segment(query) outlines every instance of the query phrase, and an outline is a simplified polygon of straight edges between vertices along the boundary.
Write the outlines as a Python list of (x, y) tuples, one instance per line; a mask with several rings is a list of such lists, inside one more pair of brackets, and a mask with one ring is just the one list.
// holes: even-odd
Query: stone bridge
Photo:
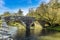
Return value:
[(31, 24), (35, 21), (35, 18), (34, 17), (22, 16), (7, 16), (9, 17), (4, 17), (4, 18), (6, 22), (13, 21), (17, 21), (22, 22), (25, 26), (26, 24), (26, 37), (29, 37), (30, 35), (30, 28)]

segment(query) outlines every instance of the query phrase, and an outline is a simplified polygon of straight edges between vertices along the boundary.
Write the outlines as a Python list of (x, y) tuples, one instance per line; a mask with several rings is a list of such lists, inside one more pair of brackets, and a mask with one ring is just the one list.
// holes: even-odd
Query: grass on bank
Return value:
[(60, 31), (60, 26), (56, 26), (58, 27), (49, 27), (46, 29), (51, 30)]

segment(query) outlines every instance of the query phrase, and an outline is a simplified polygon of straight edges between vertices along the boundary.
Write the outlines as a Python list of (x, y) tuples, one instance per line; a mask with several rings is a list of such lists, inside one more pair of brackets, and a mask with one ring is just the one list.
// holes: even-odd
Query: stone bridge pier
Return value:
[(30, 34), (31, 36), (30, 32), (30, 28), (31, 24), (36, 20), (29, 19), (31, 20), (28, 20), (25, 22), (26, 26), (26, 38), (29, 38), (26, 40), (30, 39)]

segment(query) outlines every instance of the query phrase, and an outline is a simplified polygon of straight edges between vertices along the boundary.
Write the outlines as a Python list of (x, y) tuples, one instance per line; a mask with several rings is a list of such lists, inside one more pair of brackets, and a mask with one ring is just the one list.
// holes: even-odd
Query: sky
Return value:
[(0, 14), (2, 14), (7, 11), (11, 12), (12, 13), (18, 12), (19, 8), (20, 9), (22, 10), (24, 15), (26, 15), (28, 12), (29, 8), (34, 8), (35, 9), (43, 2), (49, 2), (49, 0), (0, 0)]

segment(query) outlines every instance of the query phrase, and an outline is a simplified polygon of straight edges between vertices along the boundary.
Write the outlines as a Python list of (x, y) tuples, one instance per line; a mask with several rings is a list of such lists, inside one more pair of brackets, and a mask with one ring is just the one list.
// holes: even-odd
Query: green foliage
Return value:
[(22, 14), (23, 12), (20, 8), (17, 14), (20, 16), (24, 15)]
[(0, 26), (1, 28), (2, 21), (1, 19), (0, 22)]
[(56, 26), (58, 27), (55, 27), (51, 28), (53, 27), (49, 27), (46, 29), (51, 30), (60, 31), (60, 26)]
[(59, 10), (60, 8), (59, 4), (60, 5), (60, 3), (57, 2), (59, 1), (53, 0), (52, 2), (52, 0), (48, 3), (47, 4), (43, 3), (40, 3), (42, 4), (38, 7), (37, 8), (35, 11), (30, 10), (32, 11), (28, 11), (30, 12), (26, 15), (31, 16), (36, 18), (36, 20), (42, 20), (40, 19), (45, 20), (51, 24), (52, 27), (53, 25), (54, 24), (59, 22), (58, 19), (59, 21), (59, 16), (58, 15), (60, 15), (59, 12), (60, 14)]
[(8, 12), (4, 12), (3, 16), (10, 16), (12, 15)]

